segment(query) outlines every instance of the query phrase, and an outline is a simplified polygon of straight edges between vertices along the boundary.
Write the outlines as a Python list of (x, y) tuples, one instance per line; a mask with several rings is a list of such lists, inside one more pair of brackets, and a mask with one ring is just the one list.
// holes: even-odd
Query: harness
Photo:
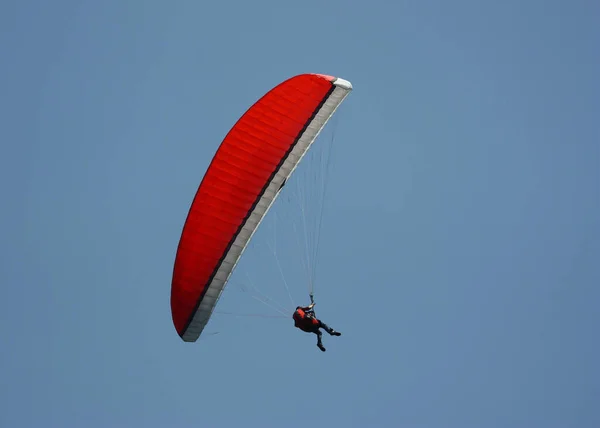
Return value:
[[(293, 317), (295, 322), (295, 327), (296, 327), (304, 331), (311, 331), (314, 326), (320, 324), (317, 318), (313, 308), (309, 309), (311, 310), (305, 311), (302, 309), (297, 309), (294, 313)], [(310, 294), (311, 303), (314, 303), (314, 299), (312, 294)]]

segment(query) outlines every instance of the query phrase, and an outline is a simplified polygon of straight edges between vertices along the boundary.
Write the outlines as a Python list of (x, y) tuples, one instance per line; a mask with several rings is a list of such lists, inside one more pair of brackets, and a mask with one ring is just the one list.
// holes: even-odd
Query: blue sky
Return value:
[[(0, 241), (0, 425), (4, 427), (300, 427), (477, 427), (600, 427), (600, 348), (598, 340), (600, 285), (600, 59), (598, 52), (600, 5), (592, 1), (521, 0), (256, 2), (7, 0), (0, 5), (0, 183), (2, 194)], [(302, 72), (330, 73), (352, 81), (354, 90), (318, 142), (327, 142), (335, 130), (335, 145), (321, 240), (317, 289), (317, 314), (344, 334), (339, 338), (325, 337), (326, 353), (318, 352), (314, 337), (295, 330), (291, 320), (216, 314), (205, 338), (194, 344), (182, 343), (172, 326), (169, 303), (171, 273), (177, 243), (191, 199), (221, 139), (249, 105), (278, 82)], [(218, 307), (222, 312), (276, 314), (236, 285), (249, 280), (283, 304), (290, 303), (268, 250), (271, 226), (284, 231), (276, 244), (296, 304), (307, 300), (294, 243), (271, 215), (245, 255)], [(275, 212), (292, 214), (284, 199)]]

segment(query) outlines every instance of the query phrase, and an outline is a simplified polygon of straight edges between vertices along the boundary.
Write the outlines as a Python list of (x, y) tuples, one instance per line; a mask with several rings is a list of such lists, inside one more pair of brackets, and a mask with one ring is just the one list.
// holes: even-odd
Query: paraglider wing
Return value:
[(350, 82), (335, 77), (313, 74), (301, 74), (281, 83), (266, 94), (243, 115), (226, 136), (216, 153), (196, 193), (183, 228), (174, 264), (171, 292), (171, 308), (174, 325), (181, 338), (188, 343), (196, 341), (204, 329), (231, 274), (248, 243), (266, 213), (279, 194), (284, 184), (333, 113), (352, 89)]

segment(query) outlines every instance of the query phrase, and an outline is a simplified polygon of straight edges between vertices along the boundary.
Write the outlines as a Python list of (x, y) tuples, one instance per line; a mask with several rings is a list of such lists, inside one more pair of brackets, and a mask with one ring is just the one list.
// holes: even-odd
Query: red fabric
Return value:
[(171, 291), (171, 305), (173, 322), (179, 334), (183, 335), (194, 314), (205, 289), (239, 228), (257, 200), (272, 175), (332, 86), (332, 82), (323, 76), (305, 74), (289, 79), (273, 89), (249, 109), (236, 124), (225, 138), (214, 157), (195, 196), (185, 223), (175, 259)]

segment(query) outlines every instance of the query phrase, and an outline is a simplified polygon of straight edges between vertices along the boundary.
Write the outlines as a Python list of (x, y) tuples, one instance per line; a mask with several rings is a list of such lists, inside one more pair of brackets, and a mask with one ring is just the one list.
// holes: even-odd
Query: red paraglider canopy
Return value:
[(330, 117), (352, 89), (350, 82), (335, 77), (313, 74), (303, 74), (292, 78), (275, 87), (254, 104), (240, 119), (227, 135), (217, 151), (197, 191), (184, 225), (175, 260), (171, 292), (171, 306), (174, 325), (182, 340), (190, 342), (196, 341), (207, 323), (229, 277), (253, 234), (285, 183)]

